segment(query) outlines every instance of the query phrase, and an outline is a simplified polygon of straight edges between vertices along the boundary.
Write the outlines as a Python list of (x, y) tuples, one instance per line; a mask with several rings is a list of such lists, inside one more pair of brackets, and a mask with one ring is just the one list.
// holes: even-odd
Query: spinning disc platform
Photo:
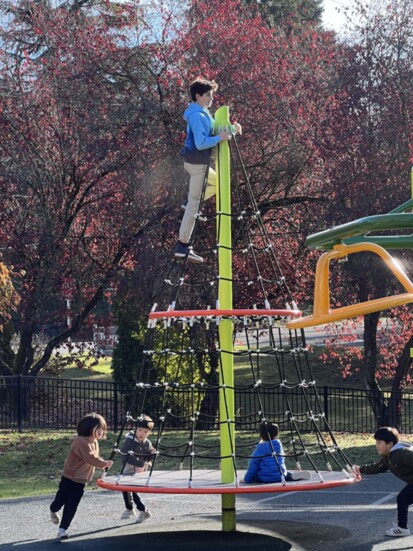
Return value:
[[(186, 470), (178, 471), (154, 471), (150, 477), (145, 473), (137, 473), (133, 475), (120, 475), (108, 476), (97, 480), (97, 485), (102, 488), (116, 491), (129, 492), (173, 494), (241, 494), (264, 493), (281, 493), (295, 491), (305, 491), (326, 489), (351, 484), (358, 482), (360, 478), (338, 471), (313, 471), (311, 480), (302, 480), (283, 483), (249, 484), (241, 483), (237, 487), (235, 483), (225, 484), (221, 482), (221, 472), (209, 470), (192, 470), (192, 477), (190, 481), (190, 471)], [(239, 471), (239, 479), (243, 479), (245, 471)], [(298, 475), (300, 471), (292, 471)]]

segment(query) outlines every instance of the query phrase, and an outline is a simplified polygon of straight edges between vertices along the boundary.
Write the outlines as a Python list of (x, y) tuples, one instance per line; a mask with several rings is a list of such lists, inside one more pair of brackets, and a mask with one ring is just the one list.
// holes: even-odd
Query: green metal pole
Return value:
[[(235, 451), (235, 430), (234, 423), (229, 423), (228, 419), (233, 421), (235, 409), (233, 385), (234, 387), (233, 348), (233, 324), (231, 320), (222, 320), (219, 325), (221, 365), (220, 383), (226, 387), (220, 389), (219, 403), (220, 413), (220, 433), (221, 455), (227, 457), (221, 461), (221, 483), (234, 483), (234, 472), (232, 455)], [(232, 297), (232, 254), (231, 217), (226, 215), (217, 217), (217, 241), (219, 245), (218, 253), (219, 281), (218, 292), (219, 308), (232, 310), (233, 306)], [(231, 215), (230, 163), (229, 144), (225, 141), (221, 141), (217, 148), (217, 210), (225, 214)], [(222, 529), (226, 532), (235, 531), (236, 527), (235, 494), (222, 494)], [(225, 128), (230, 129), (229, 109), (226, 105), (217, 110), (215, 117), (215, 133)]]

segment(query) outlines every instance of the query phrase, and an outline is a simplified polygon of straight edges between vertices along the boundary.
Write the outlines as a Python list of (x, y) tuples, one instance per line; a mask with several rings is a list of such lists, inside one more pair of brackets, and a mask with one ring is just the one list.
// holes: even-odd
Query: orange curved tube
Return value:
[[(298, 329), (325, 324), (349, 318), (367, 314), (413, 302), (413, 284), (398, 263), (385, 249), (374, 243), (360, 243), (351, 245), (339, 244), (334, 246), (334, 249), (323, 254), (318, 261), (316, 269), (314, 298), (313, 315), (289, 321), (287, 325), (287, 329)], [(331, 310), (330, 305), (329, 274), (330, 260), (343, 258), (351, 254), (366, 251), (374, 253), (381, 257), (403, 287), (408, 292), (401, 294), (372, 300)]]

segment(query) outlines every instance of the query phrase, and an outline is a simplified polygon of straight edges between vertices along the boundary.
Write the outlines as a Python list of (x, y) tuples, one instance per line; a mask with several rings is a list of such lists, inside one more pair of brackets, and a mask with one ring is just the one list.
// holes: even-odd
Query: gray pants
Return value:
[[(179, 240), (183, 243), (189, 243), (196, 220), (195, 216), (199, 211), (200, 200), (202, 192), (207, 165), (193, 164), (184, 162), (184, 168), (190, 176), (188, 199), (184, 216), (183, 217), (179, 233)], [(207, 184), (205, 192), (204, 200), (207, 200), (216, 193), (216, 174), (214, 170), (209, 167)]]

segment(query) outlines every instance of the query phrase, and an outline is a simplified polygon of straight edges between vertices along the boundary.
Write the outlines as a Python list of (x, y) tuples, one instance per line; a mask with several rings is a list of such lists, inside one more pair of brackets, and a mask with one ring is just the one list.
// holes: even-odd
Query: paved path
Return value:
[[(249, 549), (256, 551), (382, 551), (413, 549), (413, 536), (405, 538), (386, 538), (383, 532), (390, 527), (395, 515), (395, 496), (403, 484), (390, 474), (366, 477), (361, 483), (341, 488), (322, 491), (237, 496), (237, 532), (232, 534), (221, 533), (221, 501), (219, 496), (207, 495), (201, 496), (141, 495), (154, 516), (141, 525), (119, 519), (124, 507), (121, 494), (101, 490), (89, 491), (85, 495), (70, 529), (71, 538), (63, 543), (55, 540), (56, 528), (49, 520), (49, 504), (52, 496), (45, 497), (0, 501), (0, 551), (45, 551), (55, 549), (61, 545), (69, 545), (71, 551), (128, 551), (132, 550), (157, 551), (241, 551)], [(413, 510), (409, 527), (413, 528)]]

